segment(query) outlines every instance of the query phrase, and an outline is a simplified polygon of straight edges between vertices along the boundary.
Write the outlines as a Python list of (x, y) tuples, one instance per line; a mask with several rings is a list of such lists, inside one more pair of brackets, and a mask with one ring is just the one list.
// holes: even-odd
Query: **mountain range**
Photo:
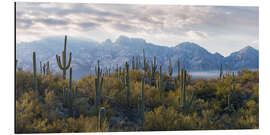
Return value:
[[(181, 65), (184, 65), (190, 71), (205, 71), (218, 70), (221, 64), (227, 67), (231, 67), (232, 70), (237, 70), (246, 68), (249, 69), (258, 69), (259, 65), (259, 51), (249, 46), (246, 47), (238, 51), (231, 53), (229, 56), (225, 57), (218, 53), (211, 53), (197, 44), (190, 42), (184, 42), (172, 47), (161, 46), (146, 42), (144, 39), (136, 38), (131, 38), (124, 36), (119, 36), (114, 43), (109, 38), (102, 43), (91, 40), (83, 40), (71, 37), (68, 37), (67, 44), (67, 53), (72, 52), (72, 59), (71, 66), (72, 66), (75, 79), (77, 79), (91, 72), (93, 73), (98, 60), (100, 60), (100, 64), (102, 68), (108, 67), (115, 68), (117, 64), (122, 67), (126, 60), (130, 62), (133, 56), (139, 56), (142, 61), (143, 51), (143, 48), (148, 62), (150, 63), (155, 55), (157, 59), (157, 64), (163, 66), (163, 71), (167, 71), (170, 58), (176, 72), (177, 67), (176, 63), (179, 58)], [(32, 70), (32, 52), (35, 51), (37, 56), (37, 62), (41, 61), (43, 63), (50, 61), (50, 68), (55, 72), (61, 72), (57, 65), (55, 56), (56, 54), (61, 55), (64, 45), (64, 37), (49, 37), (41, 40), (30, 42), (23, 42), (16, 44), (16, 58), (19, 62), (18, 67), (27, 70)], [(39, 62), (37, 66), (39, 72)]]

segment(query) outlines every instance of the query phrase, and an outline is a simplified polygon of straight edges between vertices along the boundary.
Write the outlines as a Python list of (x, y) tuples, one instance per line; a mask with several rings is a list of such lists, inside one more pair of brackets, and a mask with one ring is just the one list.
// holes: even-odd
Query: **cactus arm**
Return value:
[(70, 66), (72, 58), (72, 54), (71, 51), (69, 55), (68, 66), (67, 64), (66, 68), (67, 70)]
[(63, 70), (64, 69), (61, 63), (60, 56), (56, 55), (56, 57), (57, 63), (60, 69)]

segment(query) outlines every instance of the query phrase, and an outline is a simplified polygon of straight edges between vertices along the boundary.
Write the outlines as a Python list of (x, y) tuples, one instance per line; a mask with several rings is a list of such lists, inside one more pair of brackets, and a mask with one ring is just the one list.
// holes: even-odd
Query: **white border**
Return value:
[[(97, 0), (31, 0), (18, 0), (15, 2), (52, 2), (93, 3), (110, 3), (141, 4), (169, 4), (192, 5), (208, 5), (231, 6), (259, 6), (260, 13), (259, 34), (260, 34), (259, 39), (260, 44), (259, 45), (260, 63), (259, 67), (260, 77), (259, 75), (260, 80), (259, 89), (260, 111), (259, 115), (260, 117), (260, 121), (259, 130), (223, 130), (207, 131), (203, 130), (191, 131), (160, 132), (127, 132), (105, 133), (106, 134), (159, 134), (170, 134), (175, 135), (182, 134), (193, 135), (197, 134), (202, 135), (228, 135), (232, 134), (241, 135), (267, 134), (269, 130), (270, 126), (270, 121), (269, 117), (270, 113), (269, 108), (270, 86), (269, 82), (270, 72), (270, 46), (269, 42), (270, 36), (269, 30), (270, 31), (269, 11), (270, 1), (268, 0)], [(0, 132), (6, 134), (13, 134), (14, 132), (14, 63), (14, 1), (10, 1), (1, 1), (0, 7), (1, 11), (0, 13), (1, 19), (1, 30), (1, 50), (0, 54), (1, 62), (0, 68), (1, 82), (0, 88), (1, 94), (0, 100), (1, 116), (1, 128)], [(80, 133), (83, 134), (102, 134), (100, 133)]]

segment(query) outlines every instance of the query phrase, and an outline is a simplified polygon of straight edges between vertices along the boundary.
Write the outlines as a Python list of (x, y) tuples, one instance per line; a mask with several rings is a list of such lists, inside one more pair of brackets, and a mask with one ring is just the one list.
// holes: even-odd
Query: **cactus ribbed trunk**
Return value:
[(102, 73), (102, 69), (101, 71), (99, 64), (99, 60), (98, 63), (98, 68), (95, 68), (97, 78), (95, 80), (96, 93), (96, 97), (95, 106), (96, 110), (98, 110), (98, 107), (100, 103), (102, 90), (103, 80)]
[(130, 92), (130, 84), (129, 71), (129, 65), (127, 61), (125, 65), (126, 71), (126, 97), (127, 105), (129, 106)]
[(222, 79), (223, 73), (222, 64), (220, 64), (220, 74), (219, 79)]
[(143, 128), (144, 122), (144, 112), (145, 108), (144, 101), (144, 78), (143, 76), (142, 81), (141, 94), (138, 98), (138, 107), (139, 117), (141, 121), (141, 125)]
[(38, 81), (37, 83), (36, 69), (36, 54), (37, 53), (33, 52), (33, 72), (34, 86), (34, 90), (37, 94), (38, 92), (38, 83), (37, 85)]
[(168, 72), (170, 77), (172, 78), (173, 70), (172, 64), (171, 63), (171, 59), (169, 59), (169, 63)]
[(135, 59), (133, 55), (132, 60), (132, 70), (135, 70)]
[(155, 82), (155, 76), (157, 67), (156, 56), (154, 56), (154, 61), (152, 63), (152, 69), (151, 82), (152, 80), (151, 85), (156, 85)]
[(162, 100), (162, 94), (163, 86), (162, 73), (162, 66), (160, 65), (159, 79), (159, 86), (160, 96), (160, 100)]
[(46, 65), (46, 69), (47, 75), (50, 75), (50, 68), (49, 61), (47, 61)]
[(104, 107), (101, 107), (99, 111), (99, 117), (98, 126), (98, 130), (101, 131), (103, 127), (103, 124), (105, 120), (105, 115), (106, 111)]
[(182, 106), (185, 112), (186, 110), (187, 112), (188, 107), (189, 109), (192, 104), (194, 99), (194, 93), (193, 93), (191, 98), (188, 103), (186, 96), (187, 98), (186, 93), (186, 87), (187, 83), (186, 85), (187, 79), (187, 72), (184, 66), (181, 71), (181, 76), (180, 83), (181, 85), (180, 90), (182, 90), (178, 93), (181, 93), (181, 100), (182, 98), (181, 103), (180, 107), (181, 106)]
[[(70, 92), (72, 93), (72, 66), (70, 69), (70, 73), (69, 82)], [(72, 95), (72, 96), (73, 96), (74, 95)]]

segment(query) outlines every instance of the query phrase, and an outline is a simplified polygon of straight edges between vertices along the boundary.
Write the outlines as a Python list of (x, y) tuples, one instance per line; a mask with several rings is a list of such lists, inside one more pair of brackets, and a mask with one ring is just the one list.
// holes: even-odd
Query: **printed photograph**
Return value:
[(15, 133), (58, 133), (103, 132), (171, 131), (196, 130), (230, 130), (259, 129), (259, 7), (251, 6), (219, 6), (128, 4), (67, 3), (47, 2), (15, 2), (15, 12), (15, 62)]

